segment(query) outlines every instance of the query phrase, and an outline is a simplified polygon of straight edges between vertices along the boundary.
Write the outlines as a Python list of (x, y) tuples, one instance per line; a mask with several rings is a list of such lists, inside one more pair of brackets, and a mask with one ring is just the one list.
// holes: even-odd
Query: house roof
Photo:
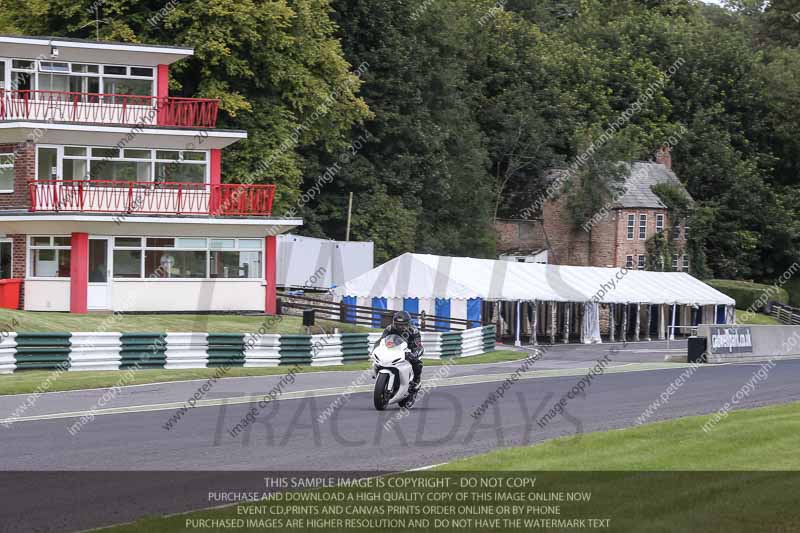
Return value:
[[(170, 64), (194, 54), (193, 48), (180, 46), (115, 42), (52, 36), (34, 36), (0, 35), (0, 55), (11, 58), (32, 59), (44, 59), (60, 61), (149, 66), (155, 66), (161, 64)], [(51, 56), (51, 46), (59, 49), (59, 57)]]
[(663, 208), (667, 207), (652, 190), (653, 186), (660, 184), (670, 184), (678, 187), (691, 198), (683, 185), (673, 171), (661, 163), (649, 162), (634, 162), (629, 164), (630, 172), (624, 184), (624, 194), (618, 198), (617, 207), (626, 208), (638, 207), (651, 208)]

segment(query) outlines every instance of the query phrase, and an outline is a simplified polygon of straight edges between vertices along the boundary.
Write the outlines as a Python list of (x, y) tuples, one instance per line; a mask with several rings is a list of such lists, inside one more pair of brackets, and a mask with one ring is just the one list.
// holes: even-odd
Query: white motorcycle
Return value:
[(388, 405), (396, 403), (402, 408), (409, 408), (413, 405), (416, 394), (409, 394), (409, 387), (413, 377), (413, 370), (411, 365), (406, 359), (406, 355), (409, 350), (406, 342), (400, 335), (389, 335), (380, 341), (372, 352), (373, 369), (376, 380), (373, 397), (375, 410), (384, 410)]

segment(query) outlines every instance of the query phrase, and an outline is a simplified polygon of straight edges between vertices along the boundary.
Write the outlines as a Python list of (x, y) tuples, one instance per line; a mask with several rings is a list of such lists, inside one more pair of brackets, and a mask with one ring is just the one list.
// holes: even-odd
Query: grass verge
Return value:
[[(49, 371), (23, 371), (12, 374), (0, 376), (0, 395), (32, 393), (49, 378), (50, 387), (45, 392), (49, 392), (110, 387), (116, 385), (122, 374), (118, 371), (83, 371), (63, 372), (59, 374)], [(166, 370), (162, 369), (145, 369), (137, 371), (126, 385), (130, 385), (199, 379), (207, 379), (218, 371), (214, 368), (200, 368), (196, 369)], [(525, 354), (512, 351), (496, 351), (487, 354), (457, 359), (457, 365), (512, 361), (524, 358)], [(231, 368), (225, 377), (264, 376), (286, 374), (287, 366), (264, 368), (249, 368), (239, 367)], [(368, 362), (332, 366), (302, 367), (300, 373), (327, 371), (348, 371), (368, 369)], [(425, 366), (439, 366), (445, 362), (441, 360), (425, 360)]]
[[(410, 477), (449, 478), (456, 488), (436, 489), (333, 488), (316, 491), (317, 499), (303, 499), (303, 505), (284, 504), (277, 498), (163, 518), (146, 518), (127, 525), (109, 529), (117, 533), (190, 531), (201, 520), (236, 520), (254, 516), (281, 517), (283, 531), (309, 531), (311, 520), (345, 518), (369, 519), (378, 503), (352, 507), (350, 511), (337, 511), (325, 502), (324, 493), (338, 493), (359, 502), (359, 495), (413, 492), (420, 495), (419, 502), (438, 501), (430, 496), (446, 493), (492, 494), (492, 504), (483, 499), (477, 512), (464, 507), (460, 513), (429, 511), (423, 518), (450, 522), (439, 531), (510, 531), (533, 530), (582, 531), (574, 527), (534, 526), (533, 520), (593, 518), (610, 521), (602, 531), (660, 533), (679, 531), (713, 533), (787, 532), (800, 530), (800, 515), (795, 500), (800, 486), (800, 454), (796, 453), (796, 436), (800, 427), (800, 403), (786, 405), (733, 412), (709, 434), (700, 429), (706, 417), (691, 417), (637, 427), (548, 441), (539, 445), (502, 450), (457, 461), (434, 470), (404, 474)], [(497, 494), (519, 493), (524, 499), (530, 494), (559, 492), (585, 494), (579, 503), (553, 503), (510, 507)], [(463, 479), (501, 479), (501, 489), (464, 489)], [(535, 487), (508, 491), (505, 480), (535, 479)], [(461, 520), (474, 516), (497, 521), (482, 527)], [(262, 527), (244, 520), (236, 531), (261, 531)], [(400, 509), (396, 516), (415, 516), (409, 503), (399, 503), (408, 507), (407, 513)], [(351, 527), (328, 527), (324, 531), (358, 531)], [(507, 527), (503, 520), (520, 520), (518, 527)], [(419, 531), (418, 527), (398, 527), (392, 531)], [(543, 506), (551, 508), (549, 514), (541, 515)]]

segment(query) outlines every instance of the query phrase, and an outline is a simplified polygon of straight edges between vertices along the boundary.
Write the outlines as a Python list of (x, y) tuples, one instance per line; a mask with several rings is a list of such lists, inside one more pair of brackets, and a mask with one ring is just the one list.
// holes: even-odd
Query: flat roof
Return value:
[[(31, 58), (44, 57), (55, 60), (100, 63), (114, 63), (153, 66), (160, 64), (170, 64), (194, 54), (194, 49), (182, 46), (117, 42), (54, 36), (30, 36), (0, 35), (0, 56), (8, 57)], [(50, 46), (60, 48), (57, 58), (50, 55)]]

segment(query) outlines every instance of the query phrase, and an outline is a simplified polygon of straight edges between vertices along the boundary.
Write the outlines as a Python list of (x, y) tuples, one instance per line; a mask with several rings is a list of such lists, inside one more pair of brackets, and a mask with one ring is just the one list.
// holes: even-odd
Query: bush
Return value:
[(757, 301), (761, 298), (761, 301), (758, 309), (752, 309), (755, 311), (761, 310), (767, 302), (780, 302), (785, 304), (789, 304), (789, 294), (785, 289), (763, 284), (744, 281), (730, 280), (709, 280), (705, 282), (714, 288), (736, 300), (736, 308), (747, 310)]

